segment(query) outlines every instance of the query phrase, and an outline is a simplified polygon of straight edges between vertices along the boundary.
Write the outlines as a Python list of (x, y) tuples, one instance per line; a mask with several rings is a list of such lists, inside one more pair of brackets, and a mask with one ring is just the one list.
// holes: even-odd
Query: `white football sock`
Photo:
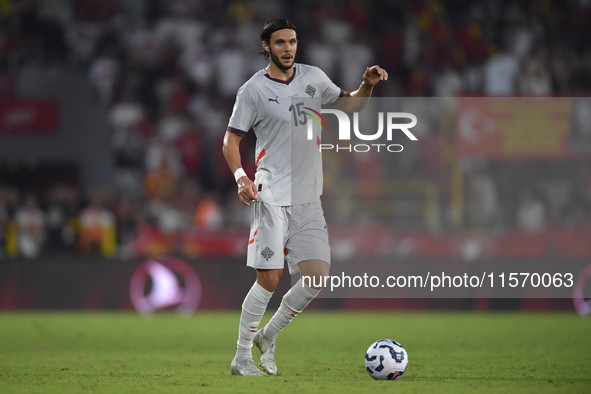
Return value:
[(255, 281), (254, 284), (246, 296), (242, 305), (242, 310), (239, 329), (239, 336), (237, 344), (237, 351), (235, 356), (233, 362), (236, 363), (248, 358), (252, 358), (252, 342), (270, 299), (273, 293), (266, 290)]
[(301, 278), (283, 297), (280, 307), (270, 321), (264, 328), (263, 335), (269, 339), (274, 341), (278, 335), (280, 331), (288, 325), (298, 313), (301, 313), (305, 308), (319, 293), (322, 289), (316, 289), (306, 286), (304, 286)]

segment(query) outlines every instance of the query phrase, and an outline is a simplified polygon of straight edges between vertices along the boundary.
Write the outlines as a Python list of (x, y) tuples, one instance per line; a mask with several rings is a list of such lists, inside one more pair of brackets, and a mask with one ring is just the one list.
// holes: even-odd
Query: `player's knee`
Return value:
[(300, 271), (302, 275), (311, 276), (326, 276), (329, 274), (330, 266), (327, 262), (320, 260), (307, 260), (309, 261), (304, 261), (300, 263)]
[(257, 282), (267, 291), (271, 292), (275, 291), (278, 284), (282, 275), (282, 270), (257, 270)]

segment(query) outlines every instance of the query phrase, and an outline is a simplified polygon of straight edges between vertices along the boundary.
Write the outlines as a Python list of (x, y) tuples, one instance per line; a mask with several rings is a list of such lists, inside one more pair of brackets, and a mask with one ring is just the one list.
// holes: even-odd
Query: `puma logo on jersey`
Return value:
[(275, 99), (268, 98), (268, 101), (271, 102), (273, 101), (277, 103), (278, 104), (279, 104), (278, 101), (278, 97), (277, 95)]

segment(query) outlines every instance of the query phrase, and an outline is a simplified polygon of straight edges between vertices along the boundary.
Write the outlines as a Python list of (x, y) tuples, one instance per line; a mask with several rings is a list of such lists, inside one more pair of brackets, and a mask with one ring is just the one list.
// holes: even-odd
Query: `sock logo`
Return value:
[(274, 254), (274, 252), (268, 247), (266, 247), (261, 253), (262, 256), (268, 261)]

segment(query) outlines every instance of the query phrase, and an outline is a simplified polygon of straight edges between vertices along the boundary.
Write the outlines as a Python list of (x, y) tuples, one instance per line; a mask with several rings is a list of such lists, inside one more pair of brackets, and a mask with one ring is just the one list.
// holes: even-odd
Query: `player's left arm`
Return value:
[(377, 65), (367, 68), (363, 76), (363, 81), (360, 86), (356, 91), (350, 93), (344, 92), (343, 97), (350, 97), (357, 98), (357, 100), (341, 100), (336, 106), (336, 108), (347, 113), (359, 112), (365, 108), (373, 91), (373, 87), (380, 81), (387, 81), (388, 77), (388, 73), (383, 69)]

